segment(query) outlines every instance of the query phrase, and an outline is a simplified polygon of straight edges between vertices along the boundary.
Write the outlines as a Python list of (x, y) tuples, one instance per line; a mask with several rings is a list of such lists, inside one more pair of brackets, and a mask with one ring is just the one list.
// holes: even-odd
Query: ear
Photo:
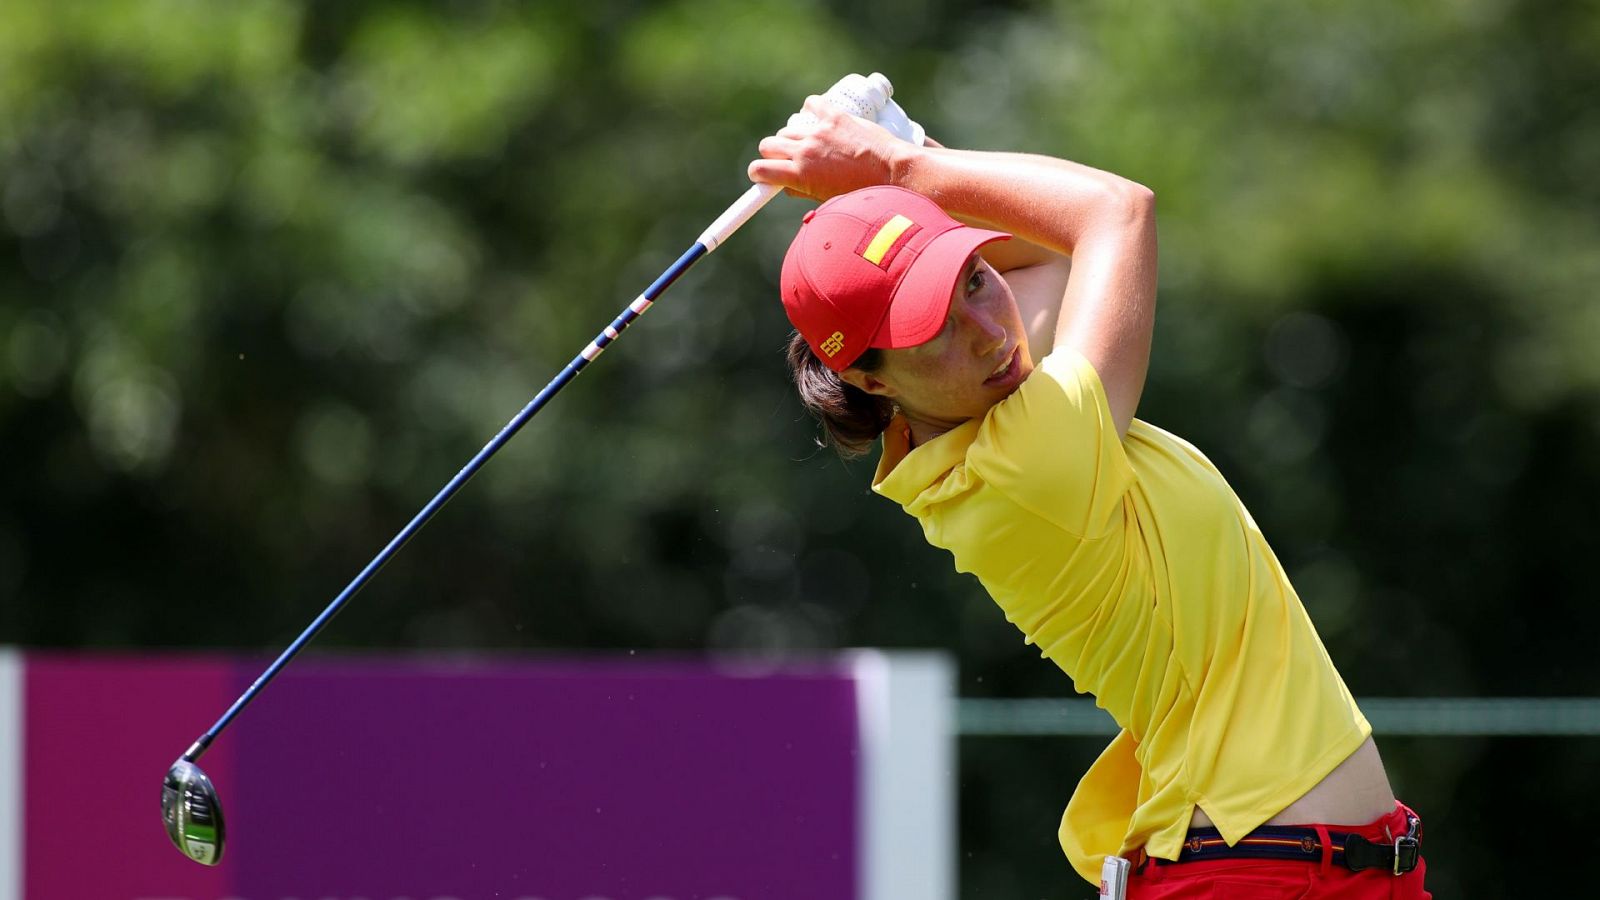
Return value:
[(869, 394), (891, 398), (897, 396), (897, 390), (874, 374), (852, 366), (845, 369), (840, 373), (841, 380)]

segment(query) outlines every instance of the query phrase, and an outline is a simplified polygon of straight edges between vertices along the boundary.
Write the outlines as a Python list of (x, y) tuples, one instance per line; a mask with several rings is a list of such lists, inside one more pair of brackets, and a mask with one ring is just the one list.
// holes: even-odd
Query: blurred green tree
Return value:
[[(847, 70), (888, 72), (908, 110), (946, 144), (1060, 154), (1144, 181), (1161, 197), (1162, 308), (1144, 417), (1186, 436), (1214, 457), (1257, 515), (1358, 695), (1578, 693), (1596, 685), (1593, 498), (1600, 495), (1600, 186), (1600, 10), (1592, 3), (1126, 3), (760, 2), (348, 3), (13, 0), (0, 6), (0, 641), (40, 646), (282, 646), (489, 435), (737, 194), (757, 139)], [(804, 204), (784, 198), (676, 288), (623, 344), (539, 417), (374, 585), (319, 646), (732, 650), (772, 657), (853, 644), (948, 647), (961, 658), (964, 694), (1065, 695), (1069, 682), (1021, 648), (1015, 632), (894, 507), (867, 494), (868, 466), (844, 466), (810, 443), (815, 430), (791, 398), (778, 352), (787, 330), (773, 295), (778, 260)], [(1400, 790), (1435, 822), (1432, 874), (1437, 894), (1529, 891), (1529, 873), (1464, 849), (1494, 822), (1530, 816), (1581, 835), (1566, 799), (1596, 788), (1593, 743), (1414, 741), (1385, 744)], [(1053, 841), (1054, 816), (1094, 746), (972, 738), (964, 743), (963, 896), (1078, 895)], [(1509, 790), (1506, 768), (1538, 771), (1560, 791)]]

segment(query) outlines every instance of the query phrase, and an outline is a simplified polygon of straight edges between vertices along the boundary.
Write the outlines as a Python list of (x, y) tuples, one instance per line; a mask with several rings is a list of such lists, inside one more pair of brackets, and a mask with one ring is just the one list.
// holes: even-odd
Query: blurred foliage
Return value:
[[(1357, 695), (1582, 693), (1600, 683), (1592, 566), (1600, 475), (1600, 4), (1522, 0), (1124, 3), (738, 2), (352, 3), (8, 0), (0, 10), (0, 642), (45, 646), (280, 648), (494, 431), (738, 194), (757, 139), (846, 71), (885, 71), (911, 114), (948, 145), (1060, 154), (1146, 182), (1161, 197), (1162, 307), (1143, 417), (1188, 437), (1218, 461), (1273, 542)], [(774, 294), (779, 259), (804, 204), (783, 198), (689, 276), (622, 342), (520, 435), (320, 641), (319, 646), (724, 650), (769, 658), (847, 645), (944, 646), (960, 656), (963, 694), (1032, 697), (1069, 688), (896, 508), (867, 494), (870, 465), (845, 466), (811, 444), (815, 430), (790, 395), (779, 353), (787, 330)], [(1431, 819), (1430, 872), (1438, 896), (1555, 891), (1562, 873), (1511, 864), (1547, 847), (1495, 825), (1532, 816), (1566, 835), (1587, 835), (1566, 799), (1594, 789), (1595, 743), (1435, 740), (1385, 743), (1397, 789)], [(1060, 805), (1096, 747), (1032, 740), (963, 740), (963, 896), (1080, 896), (1052, 837)]]

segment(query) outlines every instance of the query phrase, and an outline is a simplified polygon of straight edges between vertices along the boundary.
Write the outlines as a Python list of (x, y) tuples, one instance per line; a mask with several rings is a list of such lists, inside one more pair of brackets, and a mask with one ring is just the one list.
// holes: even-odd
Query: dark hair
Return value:
[[(801, 334), (794, 332), (789, 339), (786, 356), (801, 402), (823, 425), (826, 440), (818, 440), (819, 447), (831, 443), (840, 456), (847, 459), (865, 454), (888, 426), (894, 411), (894, 404), (887, 398), (868, 393), (847, 383), (816, 356)], [(851, 366), (867, 372), (875, 372), (882, 364), (882, 352), (870, 347)]]

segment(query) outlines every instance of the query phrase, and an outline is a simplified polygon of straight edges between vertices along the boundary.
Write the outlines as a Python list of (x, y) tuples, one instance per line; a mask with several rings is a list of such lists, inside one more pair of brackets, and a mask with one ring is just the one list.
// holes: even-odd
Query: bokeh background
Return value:
[[(1152, 374), (1139, 414), (1204, 448), (1244, 498), (1294, 578), (1332, 654), (1357, 696), (1580, 696), (1600, 689), (1594, 561), (1600, 549), (1600, 5), (1590, 0), (1075, 2), (550, 2), (6, 2), (0, 22), (0, 643), (49, 648), (281, 648), (480, 445), (739, 193), (758, 139), (847, 71), (888, 73), (906, 110), (946, 145), (1059, 154), (1145, 182), (1160, 198), (1161, 295)], [(945, 648), (958, 656), (963, 697), (1066, 697), (1072, 689), (901, 511), (866, 490), (872, 464), (838, 462), (794, 400), (779, 353), (788, 331), (774, 293), (782, 251), (806, 204), (783, 197), (696, 270), (509, 446), (330, 629), (316, 646), (578, 652), (725, 651), (778, 659), (857, 645)], [(1583, 799), (1600, 795), (1600, 742), (1592, 738), (1435, 738), (1383, 742), (1396, 790), (1427, 817), (1430, 878), (1438, 897), (1554, 893), (1600, 845)], [(962, 897), (1078, 897), (1083, 891), (1054, 843), (1059, 810), (1103, 739), (967, 737), (960, 744)]]

